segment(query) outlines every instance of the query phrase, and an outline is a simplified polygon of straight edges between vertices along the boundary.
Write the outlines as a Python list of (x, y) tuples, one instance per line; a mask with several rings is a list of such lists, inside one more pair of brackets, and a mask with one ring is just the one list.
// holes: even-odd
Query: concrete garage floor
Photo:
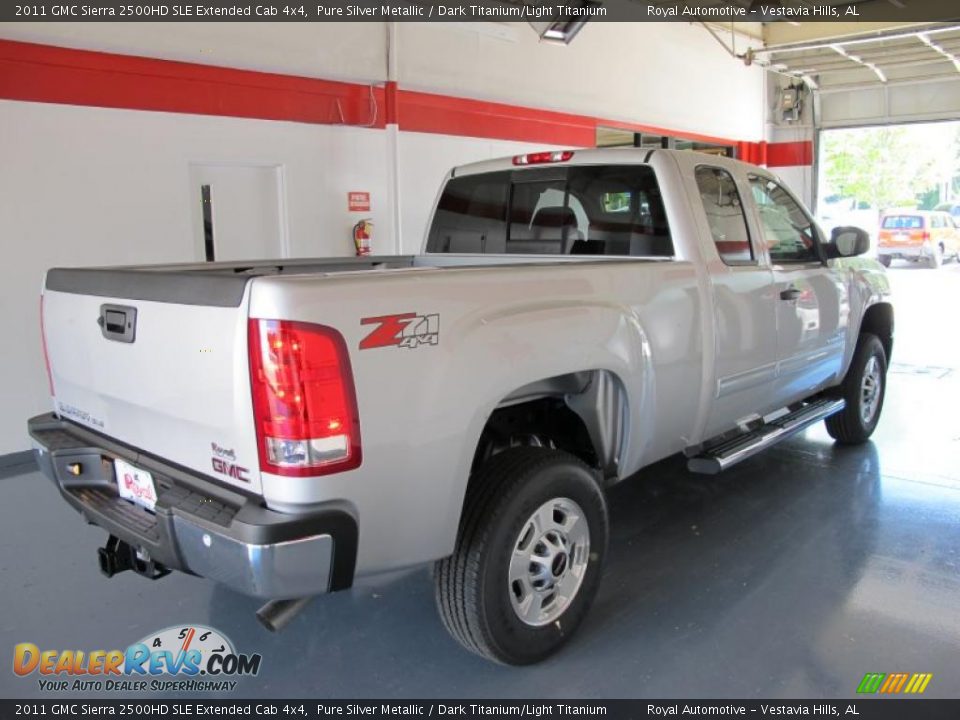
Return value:
[[(154, 584), (128, 573), (107, 581), (96, 570), (95, 553), (104, 533), (81, 522), (40, 475), (28, 468), (0, 480), (0, 652), (9, 658), (15, 643), (29, 641), (45, 648), (120, 648), (171, 624), (207, 623), (225, 632), (241, 652), (261, 652), (264, 659), (259, 677), (241, 680), (235, 697), (633, 697), (850, 697), (865, 672), (933, 672), (928, 697), (960, 697), (960, 467), (960, 266), (952, 262), (937, 272), (908, 267), (892, 269), (899, 314), (893, 367), (884, 415), (873, 443), (856, 449), (836, 448), (820, 426), (714, 479), (688, 475), (675, 458), (612, 490), (612, 551), (596, 605), (580, 633), (562, 654), (539, 666), (518, 669), (495, 666), (462, 651), (445, 633), (434, 609), (428, 569), (362, 582), (351, 591), (317, 600), (280, 635), (269, 635), (253, 618), (258, 602), (177, 573)], [(22, 679), (0, 671), (0, 696), (40, 696), (35, 677)]]

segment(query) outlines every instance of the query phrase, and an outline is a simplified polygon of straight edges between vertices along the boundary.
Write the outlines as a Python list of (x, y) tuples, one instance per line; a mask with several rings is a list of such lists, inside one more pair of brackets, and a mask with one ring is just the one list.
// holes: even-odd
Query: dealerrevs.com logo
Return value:
[(260, 654), (243, 654), (236, 651), (232, 642), (216, 629), (200, 625), (170, 627), (146, 637), (123, 650), (41, 650), (35, 643), (23, 642), (14, 647), (13, 672), (20, 677), (36, 676), (40, 691), (58, 692), (67, 691), (128, 692), (158, 691), (163, 692), (231, 691), (236, 688), (238, 677), (255, 675), (259, 672), (262, 658)]

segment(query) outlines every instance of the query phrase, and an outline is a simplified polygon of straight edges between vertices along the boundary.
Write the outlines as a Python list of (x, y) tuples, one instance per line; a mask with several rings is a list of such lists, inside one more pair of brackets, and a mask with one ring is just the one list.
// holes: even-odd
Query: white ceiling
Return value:
[(960, 24), (929, 23), (908, 25), (856, 35), (817, 39), (767, 47), (755, 55), (777, 72), (813, 79), (820, 86), (860, 85), (874, 83), (925, 81), (933, 79), (960, 79)]

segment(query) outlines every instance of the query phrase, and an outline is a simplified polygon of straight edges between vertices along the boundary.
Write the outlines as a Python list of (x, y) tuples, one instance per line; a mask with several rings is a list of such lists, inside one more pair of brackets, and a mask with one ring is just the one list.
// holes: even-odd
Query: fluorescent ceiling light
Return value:
[[(530, 26), (536, 31), (541, 40), (569, 44), (590, 18), (588, 13), (580, 14), (575, 13), (567, 14), (557, 11), (549, 21), (528, 22)], [(583, 9), (587, 10), (600, 7), (602, 3), (595, 0), (572, 0), (566, 7), (579, 10)], [(539, 6), (529, 3), (533, 6), (543, 8)]]

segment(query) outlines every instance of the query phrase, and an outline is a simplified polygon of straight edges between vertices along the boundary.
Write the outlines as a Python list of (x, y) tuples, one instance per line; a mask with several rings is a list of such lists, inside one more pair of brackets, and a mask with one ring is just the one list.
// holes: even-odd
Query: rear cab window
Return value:
[(555, 166), (474, 174), (452, 178), (443, 189), (427, 240), (427, 253), (631, 256), (638, 257), (673, 257), (674, 250), (663, 202), (654, 171), (647, 165), (603, 165), (599, 166)]

